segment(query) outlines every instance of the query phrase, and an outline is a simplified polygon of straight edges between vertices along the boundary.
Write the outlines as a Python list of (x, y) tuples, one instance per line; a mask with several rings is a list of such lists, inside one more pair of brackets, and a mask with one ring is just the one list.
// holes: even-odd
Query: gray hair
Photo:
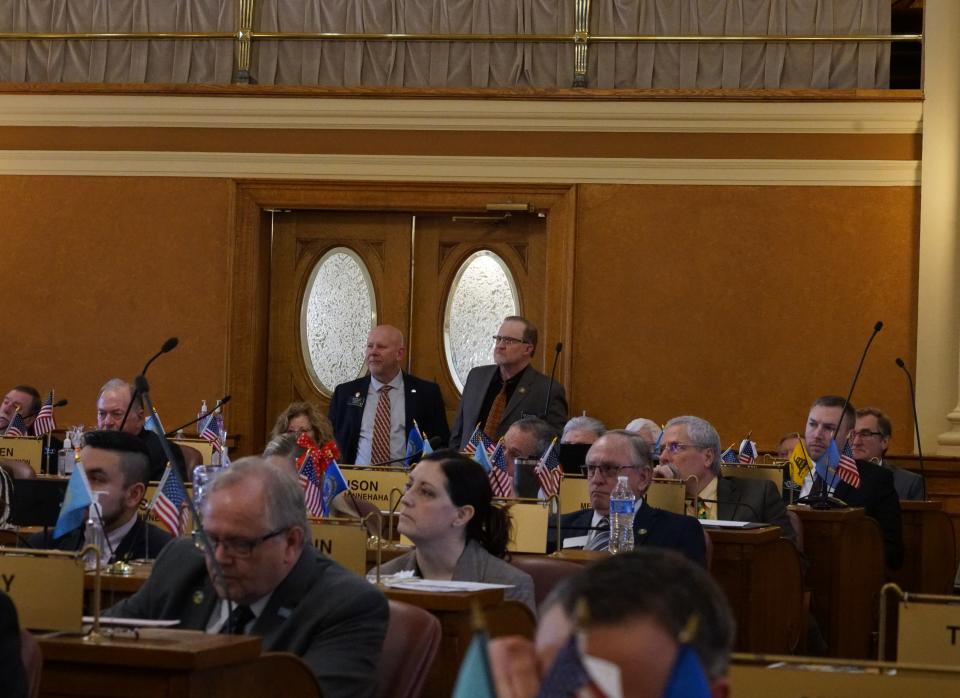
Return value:
[(665, 429), (675, 426), (684, 426), (687, 431), (687, 435), (692, 444), (699, 449), (713, 449), (713, 458), (710, 468), (714, 475), (720, 475), (720, 466), (721, 444), (719, 435), (715, 428), (707, 421), (695, 416), (686, 415), (673, 418), (666, 424)]
[(294, 458), (300, 455), (304, 449), (297, 444), (299, 433), (283, 433), (271, 439), (267, 444), (263, 452), (263, 457), (272, 456), (278, 456), (288, 458)]
[(639, 434), (625, 430), (609, 430), (600, 438), (616, 437), (625, 440), (629, 447), (631, 465), (650, 470), (653, 466), (650, 446)]
[(662, 432), (661, 427), (654, 421), (650, 419), (641, 417), (631, 421), (623, 428), (627, 431), (634, 432), (644, 435), (649, 442), (656, 442)]
[(509, 428), (516, 428), (523, 432), (534, 436), (536, 443), (537, 453), (535, 457), (538, 457), (544, 453), (556, 435), (556, 430), (549, 424), (540, 418), (533, 416), (526, 416), (513, 423)]
[(241, 482), (251, 479), (259, 479), (262, 489), (267, 521), (264, 522), (270, 530), (276, 530), (297, 527), (302, 530), (304, 544), (309, 540), (311, 530), (307, 517), (304, 495), (304, 491), (297, 479), (290, 471), (273, 466), (260, 457), (250, 456), (235, 461), (214, 478), (209, 486), (208, 495), (235, 486)]
[(98, 396), (98, 401), (105, 391), (118, 391), (123, 390), (127, 392), (128, 396), (132, 397), (134, 393), (134, 388), (132, 384), (120, 378), (112, 378), (105, 383), (100, 389)]
[[(699, 619), (694, 636), (687, 642), (697, 655), (708, 677), (714, 679), (726, 675), (735, 634), (735, 622), (725, 595), (705, 569), (672, 550), (644, 546), (631, 552), (609, 557), (560, 582), (550, 593), (539, 609), (540, 618), (552, 607), (560, 605), (571, 620), (577, 617), (579, 602), (584, 601), (587, 607), (586, 626), (613, 626), (638, 618), (650, 618), (678, 642), (691, 617), (695, 615)], [(634, 588), (640, 593), (610, 593)]]
[(571, 430), (578, 430), (589, 431), (600, 437), (605, 433), (606, 429), (605, 425), (598, 419), (584, 415), (574, 417), (567, 421), (562, 430), (561, 441)]

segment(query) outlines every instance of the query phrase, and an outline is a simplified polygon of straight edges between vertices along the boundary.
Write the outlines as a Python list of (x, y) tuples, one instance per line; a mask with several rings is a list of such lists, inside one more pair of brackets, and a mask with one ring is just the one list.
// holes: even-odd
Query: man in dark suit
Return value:
[[(512, 423), (527, 415), (540, 416), (557, 431), (562, 430), (567, 418), (567, 404), (562, 383), (553, 382), (530, 365), (536, 349), (538, 337), (537, 329), (527, 320), (518, 316), (508, 316), (503, 322), (494, 338), (494, 364), (473, 368), (468, 375), (451, 433), (450, 447), (462, 451), (477, 425), (494, 441), (503, 436)], [(551, 398), (547, 406), (548, 393)]]
[(720, 464), (721, 443), (719, 435), (713, 426), (704, 419), (693, 416), (681, 416), (670, 420), (665, 426), (661, 441), (660, 463), (655, 472), (657, 476), (685, 480), (688, 498), (687, 513), (703, 520), (728, 520), (763, 523), (779, 526), (784, 537), (794, 541), (796, 536), (777, 488), (772, 481), (738, 477), (721, 477)]
[[(167, 463), (167, 459), (160, 439), (154, 432), (145, 428), (145, 418), (144, 409), (138, 398), (134, 405), (128, 409), (134, 393), (133, 386), (119, 378), (115, 378), (106, 382), (101, 388), (97, 402), (97, 428), (101, 430), (121, 430), (140, 439), (146, 447), (149, 455), (150, 470), (149, 479), (158, 482), (162, 477)], [(185, 462), (182, 452), (177, 444), (170, 444), (179, 454), (179, 464)], [(178, 466), (180, 478), (187, 482), (191, 481), (184, 469)]]
[[(608, 431), (593, 444), (587, 454), (588, 491), (592, 508), (566, 514), (561, 517), (562, 548), (580, 548), (594, 550), (605, 550), (609, 541), (609, 505), (610, 495), (617, 483), (618, 476), (625, 475), (637, 498), (634, 521), (635, 547), (650, 546), (674, 549), (700, 564), (705, 566), (705, 537), (699, 522), (693, 517), (678, 515), (655, 508), (643, 502), (642, 498), (652, 481), (653, 473), (649, 445), (637, 434), (623, 430)], [(548, 530), (548, 553), (556, 548), (556, 527), (551, 520)]]
[[(95, 431), (86, 434), (80, 456), (92, 490), (99, 493), (103, 528), (107, 539), (109, 563), (134, 559), (155, 558), (164, 546), (172, 540), (171, 535), (152, 525), (145, 523), (138, 515), (139, 507), (148, 483), (149, 471), (148, 451), (141, 440), (127, 433), (116, 431)], [(49, 531), (32, 534), (26, 541), (29, 547), (77, 551), (85, 544), (85, 530), (81, 526), (51, 541)]]
[(21, 634), (16, 607), (10, 597), (6, 593), (0, 592), (0, 696), (7, 698), (26, 698), (29, 694), (29, 688), (23, 662), (21, 643)]
[(368, 336), (364, 357), (370, 375), (336, 386), (330, 405), (328, 415), (333, 427), (342, 462), (350, 464), (371, 464), (401, 458), (405, 455), (408, 433), (414, 421), (429, 438), (438, 437), (442, 445), (450, 439), (443, 399), (438, 385), (401, 371), (401, 363), (405, 354), (404, 338), (399, 329), (388, 325), (380, 325), (372, 330)]
[(313, 670), (324, 696), (373, 696), (376, 692), (376, 670), (389, 616), (386, 598), (371, 584), (321, 554), (310, 545), (303, 489), (292, 474), (255, 457), (239, 459), (213, 481), (203, 506), (203, 524), (213, 551), (213, 557), (200, 551), (191, 540), (179, 540), (170, 545), (155, 563), (150, 577), (138, 592), (106, 612), (109, 616), (180, 620), (180, 628), (216, 633), (225, 632), (261, 636), (264, 651), (292, 652), (300, 656)]
[[(838, 477), (831, 477), (829, 482), (822, 482), (818, 476), (808, 474), (801, 488), (801, 497), (824, 490), (853, 507), (863, 507), (867, 515), (875, 519), (880, 526), (884, 542), (886, 566), (892, 569), (900, 569), (903, 557), (903, 543), (901, 513), (892, 473), (876, 464), (857, 459), (856, 464), (860, 478), (859, 487), (854, 487)], [(828, 450), (831, 439), (835, 439), (838, 446), (845, 443), (849, 433), (855, 424), (855, 408), (840, 396), (826, 395), (815, 400), (809, 411), (805, 434), (808, 453), (815, 462)]]
[(891, 472), (894, 479), (894, 487), (901, 502), (911, 500), (923, 500), (925, 496), (923, 479), (920, 474), (898, 467), (884, 459), (892, 434), (892, 425), (888, 416), (875, 406), (857, 409), (855, 426), (848, 436), (855, 459), (876, 463)]

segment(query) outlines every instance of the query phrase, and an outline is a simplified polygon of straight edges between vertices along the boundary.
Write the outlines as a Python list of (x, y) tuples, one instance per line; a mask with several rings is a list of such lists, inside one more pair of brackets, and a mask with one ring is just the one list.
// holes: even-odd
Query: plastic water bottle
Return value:
[(208, 414), (208, 409), (206, 401), (202, 399), (202, 403), (199, 411), (198, 412), (198, 420), (196, 424), (196, 428), (198, 436), (199, 436), (205, 426), (206, 417)]
[(73, 470), (75, 456), (73, 446), (68, 435), (64, 440), (63, 445), (58, 454), (58, 467), (57, 471), (59, 476), (69, 476)]
[[(109, 562), (109, 552), (106, 535), (102, 526), (102, 510), (99, 501), (100, 490), (92, 492), (94, 500), (89, 507), (88, 517), (84, 532), (84, 545), (94, 545), (100, 550), (100, 565), (102, 570)], [(85, 569), (90, 570), (96, 569), (97, 563), (97, 557), (95, 553), (87, 552), (84, 557)]]
[(627, 476), (619, 476), (617, 484), (610, 496), (610, 527), (609, 552), (613, 554), (632, 551), (634, 547), (634, 535), (633, 531), (634, 509), (636, 497), (629, 485)]

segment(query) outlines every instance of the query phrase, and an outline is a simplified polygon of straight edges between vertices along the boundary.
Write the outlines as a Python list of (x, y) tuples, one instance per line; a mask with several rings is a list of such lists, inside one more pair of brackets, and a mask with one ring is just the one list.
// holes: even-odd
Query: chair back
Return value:
[(417, 698), (420, 694), (437, 652), (440, 643), (441, 629), (439, 620), (426, 610), (406, 603), (389, 600), (389, 621), (386, 635), (378, 666), (378, 695), (382, 698)]
[(802, 521), (797, 513), (789, 509), (787, 509), (788, 518), (795, 533), (795, 542), (798, 550), (802, 555), (804, 551), (804, 537)]
[(538, 607), (560, 581), (581, 571), (583, 566), (574, 562), (538, 555), (513, 555), (509, 563), (530, 575), (534, 583), (535, 600)]
[(197, 449), (185, 444), (178, 444), (183, 454), (184, 458), (185, 469), (188, 474), (192, 473), (194, 467), (203, 464), (203, 457), (201, 452)]
[(37, 698), (40, 694), (40, 689), (42, 670), (42, 654), (37, 641), (29, 631), (22, 628), (20, 632), (21, 646), (21, 656), (26, 678), (28, 693), (29, 698)]

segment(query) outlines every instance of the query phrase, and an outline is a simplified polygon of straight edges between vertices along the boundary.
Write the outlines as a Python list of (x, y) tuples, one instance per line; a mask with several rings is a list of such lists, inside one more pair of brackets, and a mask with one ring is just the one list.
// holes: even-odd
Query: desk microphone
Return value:
[[(179, 341), (177, 337), (171, 337), (165, 341), (159, 351), (149, 358), (143, 368), (139, 377), (145, 376), (146, 373), (151, 364), (160, 356), (173, 350), (178, 345)], [(125, 412), (118, 431), (122, 431), (133, 405), (137, 398), (138, 394), (138, 390), (136, 385), (127, 408)]]
[(198, 416), (181, 425), (176, 428), (165, 433), (167, 437), (175, 436), (177, 432), (190, 426), (202, 420), (207, 418), (214, 413), (220, 408), (231, 400), (232, 396), (228, 394), (218, 400), (213, 410), (207, 413)]
[(546, 420), (549, 411), (549, 407), (553, 388), (555, 381), (555, 373), (557, 368), (559, 357), (563, 348), (563, 342), (557, 342), (555, 346), (555, 356), (550, 376), (544, 409), (541, 418)]
[[(52, 404), (51, 408), (58, 408), (66, 406), (70, 402), (66, 399), (62, 399)], [(28, 419), (32, 417), (37, 415), (42, 408), (42, 407), (28, 414), (23, 414), (21, 415), (23, 419)]]
[(902, 358), (896, 357), (895, 362), (903, 371), (907, 377), (915, 425), (916, 437), (922, 483), (922, 498), (926, 501), (926, 483), (924, 461), (922, 452), (921, 439), (914, 383), (910, 372)]

